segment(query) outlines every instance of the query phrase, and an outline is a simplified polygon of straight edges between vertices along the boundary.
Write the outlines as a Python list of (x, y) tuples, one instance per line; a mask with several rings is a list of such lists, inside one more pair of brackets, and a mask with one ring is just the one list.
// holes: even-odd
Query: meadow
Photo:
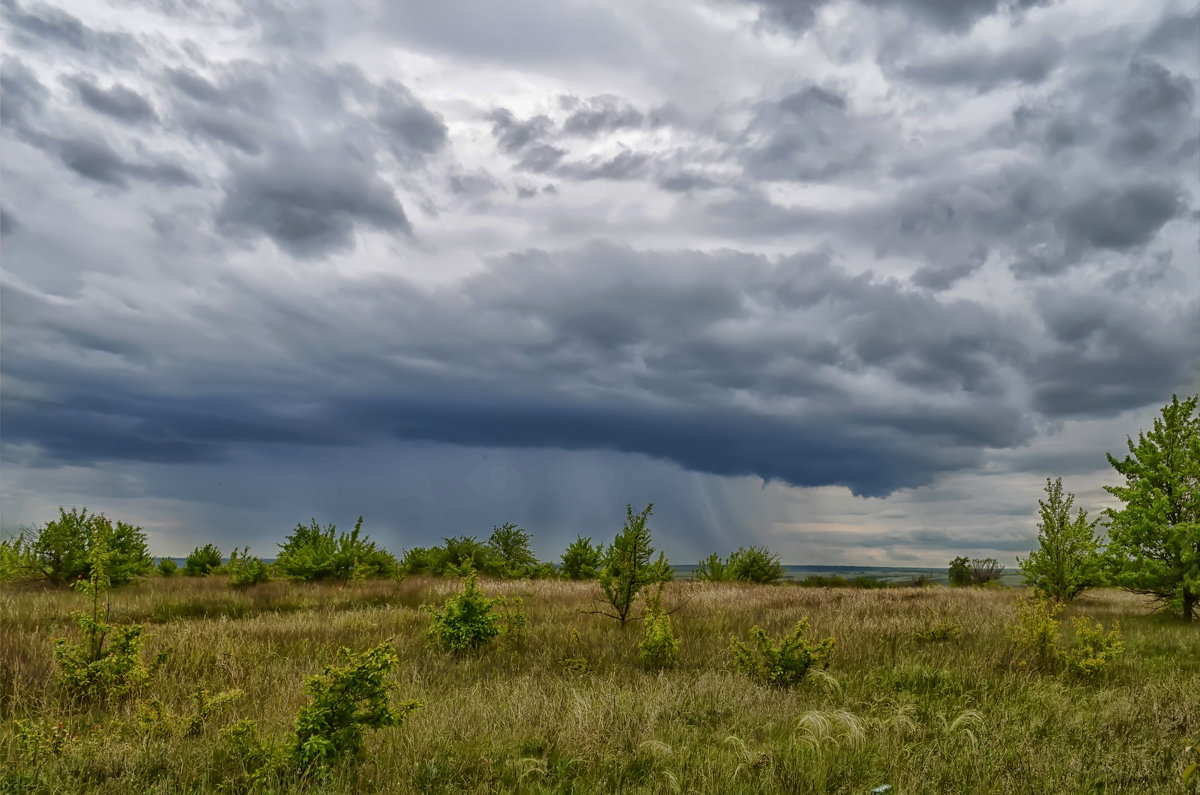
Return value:
[[(1019, 590), (1001, 587), (855, 589), (674, 581), (664, 594), (680, 644), (678, 665), (659, 672), (637, 664), (641, 628), (594, 615), (597, 583), (550, 580), (483, 581), (488, 593), (521, 598), (528, 621), (523, 643), (499, 641), (481, 655), (452, 656), (426, 645), (427, 604), (438, 605), (462, 588), (458, 580), (416, 576), (341, 584), (277, 582), (232, 589), (226, 577), (150, 577), (110, 591), (112, 621), (147, 625), (146, 658), (169, 648), (165, 663), (142, 693), (121, 703), (89, 707), (70, 704), (56, 683), (53, 638), (79, 636), (70, 611), (83, 608), (84, 597), (70, 590), (10, 586), (0, 601), (0, 792), (142, 792), (295, 791), (297, 781), (248, 781), (225, 728), (244, 717), (256, 721), (264, 737), (283, 740), (307, 700), (301, 681), (334, 661), (339, 646), (362, 650), (390, 639), (401, 661), (393, 676), (399, 698), (423, 703), (401, 726), (368, 733), (366, 756), (304, 786), (315, 792), (710, 792), (863, 793), (888, 784), (892, 793), (1184, 793), (1189, 739), (1200, 739), (1200, 628), (1151, 612), (1144, 598), (1115, 590), (1092, 591), (1069, 606), (1065, 615), (1121, 622), (1125, 652), (1090, 680), (1024, 666), (1007, 632)], [(732, 668), (729, 642), (757, 624), (778, 638), (804, 617), (810, 618), (815, 637), (836, 636), (838, 644), (827, 672), (790, 689), (762, 686)], [(194, 692), (244, 694), (194, 721)]]

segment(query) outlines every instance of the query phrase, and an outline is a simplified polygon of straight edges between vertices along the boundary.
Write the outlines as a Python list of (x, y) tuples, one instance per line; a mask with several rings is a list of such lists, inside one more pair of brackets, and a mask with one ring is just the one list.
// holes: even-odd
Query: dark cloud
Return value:
[(502, 150), (509, 153), (516, 153), (541, 142), (552, 130), (553, 124), (549, 117), (542, 115), (536, 116), (524, 121), (518, 120), (510, 110), (499, 108), (490, 113), (487, 118), (492, 122), (492, 132)]
[(99, 134), (55, 136), (39, 132), (29, 132), (21, 136), (25, 141), (56, 157), (70, 171), (91, 181), (114, 188), (127, 188), (131, 180), (151, 183), (166, 187), (199, 186), (199, 179), (189, 169), (165, 157), (149, 155), (130, 158), (119, 153)]
[(658, 186), (664, 190), (675, 193), (687, 193), (699, 190), (707, 190), (719, 187), (719, 183), (703, 175), (687, 171), (676, 171), (678, 172), (661, 174), (657, 182)]
[(378, 123), (388, 135), (393, 153), (404, 162), (432, 154), (444, 147), (447, 141), (447, 128), (441, 117), (430, 111), (404, 86), (395, 82), (388, 82), (380, 93)]
[(130, 64), (145, 52), (143, 46), (131, 35), (121, 32), (98, 31), (86, 25), (78, 18), (60, 9), (40, 4), (24, 7), (15, 0), (0, 0), (13, 39), (16, 43), (28, 47), (48, 46), (67, 49), (90, 55), (95, 55), (107, 62)]
[(264, 162), (244, 162), (232, 175), (223, 188), (224, 194), (216, 215), (218, 227), (231, 236), (248, 240), (264, 235), (289, 254), (303, 258), (321, 257), (334, 252), (353, 248), (355, 228), (359, 225), (404, 234), (411, 234), (411, 225), (393, 190), (375, 173), (372, 163), (365, 161), (353, 150), (334, 148), (315, 151), (280, 147)]
[(67, 84), (74, 89), (82, 102), (94, 111), (129, 124), (143, 124), (157, 121), (158, 117), (151, 103), (138, 93), (118, 83), (107, 89), (99, 87), (90, 75), (76, 75), (66, 79)]
[[(1017, 14), (1031, 7), (1048, 4), (1048, 0), (901, 0), (895, 3), (888, 0), (859, 0), (864, 6), (893, 11), (938, 30), (953, 32), (964, 32), (985, 17), (1004, 12)], [(815, 24), (817, 14), (830, 0), (743, 0), (758, 7), (762, 23), (796, 34), (803, 34)]]
[(1095, 192), (1067, 207), (1063, 213), (1064, 226), (1073, 239), (1082, 241), (1095, 248), (1122, 250), (1143, 245), (1150, 241), (1166, 222), (1179, 215), (1185, 206), (1181, 200), (1178, 188), (1170, 184), (1146, 182), (1127, 185)]
[(1062, 59), (1064, 53), (1061, 44), (1048, 37), (1038, 41), (1000, 52), (981, 52), (977, 49), (950, 56), (924, 59), (900, 66), (898, 72), (907, 79), (932, 85), (959, 86), (983, 92), (1007, 83), (1037, 84), (1043, 82)]
[(556, 167), (563, 157), (567, 154), (566, 150), (547, 144), (538, 144), (528, 148), (515, 168), (519, 170), (537, 173), (544, 173), (550, 171)]
[(0, 93), (3, 103), (3, 111), (0, 115), (0, 123), (5, 127), (23, 129), (27, 127), (31, 117), (41, 112), (49, 96), (48, 90), (28, 68), (20, 60), (7, 55), (0, 66)]
[(651, 158), (648, 154), (625, 150), (612, 157), (593, 157), (584, 162), (564, 163), (555, 172), (566, 178), (582, 181), (602, 179), (609, 180), (623, 180), (640, 179), (648, 174)]
[(0, 206), (0, 236), (7, 237), (20, 229), (21, 223), (11, 209), (5, 206)]
[(811, 85), (774, 103), (763, 103), (758, 106), (754, 119), (745, 133), (738, 155), (750, 177), (770, 181), (825, 182), (847, 173), (871, 168), (876, 158), (878, 132), (871, 120), (854, 117), (845, 98), (834, 91)]
[(618, 97), (606, 95), (591, 98), (583, 101), (573, 97), (564, 97), (563, 104), (571, 113), (562, 125), (562, 133), (566, 135), (593, 138), (601, 134), (629, 128), (640, 128), (645, 120), (645, 116), (625, 100)]
[(985, 246), (980, 245), (975, 248), (966, 259), (941, 265), (924, 265), (914, 272), (912, 279), (913, 283), (917, 286), (936, 291), (948, 289), (961, 280), (966, 278), (978, 271), (986, 262), (989, 253)]

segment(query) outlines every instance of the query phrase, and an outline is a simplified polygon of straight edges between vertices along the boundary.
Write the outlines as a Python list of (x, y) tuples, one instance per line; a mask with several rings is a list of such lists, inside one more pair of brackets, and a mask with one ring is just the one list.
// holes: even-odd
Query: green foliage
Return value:
[(111, 585), (119, 585), (151, 570), (152, 560), (148, 553), (146, 535), (140, 528), (119, 521), (115, 524), (101, 514), (88, 514), (87, 510), (74, 508), (69, 512), (59, 507), (59, 518), (45, 524), (42, 528), (23, 531), (20, 536), (0, 543), (0, 580), (21, 579), (43, 579), (54, 585), (69, 584), (90, 575), (89, 563), (92, 547), (102, 541), (108, 553), (107, 576)]
[(704, 581), (738, 581), (765, 584), (775, 583), (783, 578), (784, 570), (777, 553), (773, 553), (764, 546), (753, 546), (746, 548), (740, 548), (729, 556), (729, 560), (723, 561), (715, 552), (700, 563), (695, 571), (696, 579)]
[(164, 557), (159, 559), (157, 566), (157, 570), (161, 576), (168, 577), (174, 576), (177, 572), (179, 567), (175, 559), (168, 557)]
[(887, 583), (865, 575), (858, 575), (852, 579), (836, 574), (829, 575), (811, 575), (795, 583), (802, 587), (839, 588), (876, 589), (888, 588)]
[(493, 607), (503, 604), (503, 598), (488, 598), (479, 587), (477, 574), (470, 569), (463, 578), (464, 590), (459, 594), (449, 597), (441, 609), (426, 605), (425, 609), (434, 617), (428, 632), (430, 642), (448, 652), (459, 654), (479, 651), (491, 643), (501, 630), (501, 616), (493, 611)]
[(722, 582), (730, 579), (724, 559), (718, 553), (711, 553), (708, 557), (700, 561), (693, 573), (694, 578), (700, 581), (711, 582)]
[(395, 557), (385, 550), (381, 549), (362, 532), (363, 517), (359, 516), (352, 533), (337, 532), (335, 524), (330, 523), (323, 530), (314, 518), (308, 527), (299, 523), (281, 546), (275, 565), (279, 572), (292, 579), (306, 581), (336, 579), (347, 582), (356, 577), (395, 576), (400, 570)]
[(229, 562), (225, 568), (230, 576), (230, 582), (232, 586), (242, 588), (269, 582), (271, 578), (270, 567), (257, 557), (249, 554), (249, 546), (242, 548), (239, 556), (237, 548), (231, 554)]
[(1200, 782), (1200, 748), (1200, 743), (1196, 743), (1188, 746), (1185, 750), (1185, 756), (1190, 762), (1183, 771), (1182, 776), (1182, 783), (1186, 786), (1194, 779)]
[(590, 662), (587, 656), (585, 647), (577, 628), (572, 627), (571, 634), (571, 648), (575, 656), (567, 656), (559, 660), (559, 665), (565, 672), (576, 675), (582, 675), (590, 671)]
[(1074, 621), (1078, 646), (1067, 651), (1064, 656), (1067, 671), (1084, 678), (1090, 678), (1101, 672), (1110, 662), (1123, 653), (1124, 649), (1123, 638), (1119, 622), (1114, 622), (1110, 631), (1106, 632), (1100, 622), (1092, 623), (1085, 617), (1076, 617)]
[(120, 626), (109, 623), (109, 610), (105, 598), (110, 582), (107, 572), (111, 554), (105, 545), (106, 533), (100, 527), (90, 546), (87, 564), (91, 573), (89, 579), (77, 581), (75, 587), (89, 598), (90, 608), (87, 612), (75, 611), (71, 614), (83, 633), (82, 643), (72, 643), (64, 638), (55, 639), (53, 656), (60, 669), (60, 684), (69, 698), (82, 701), (98, 701), (125, 696), (141, 688), (165, 660), (166, 652), (160, 652), (149, 669), (143, 664), (141, 653), (144, 628), (138, 625)]
[(952, 587), (962, 587), (970, 585), (983, 586), (994, 583), (999, 584), (1006, 568), (994, 558), (976, 558), (956, 557), (949, 564), (949, 582)]
[(929, 624), (915, 633), (915, 637), (919, 640), (927, 642), (942, 642), (959, 639), (963, 632), (961, 624), (949, 620), (943, 617), (934, 621), (931, 613)]
[(653, 669), (662, 669), (674, 666), (678, 658), (680, 643), (674, 634), (670, 616), (664, 612), (661, 602), (662, 584), (660, 583), (654, 596), (649, 598), (643, 616), (643, 639), (638, 645), (639, 660), (643, 666)]
[(1186, 620), (1194, 620), (1200, 595), (1200, 415), (1196, 415), (1200, 394), (1181, 401), (1175, 396), (1164, 406), (1151, 431), (1139, 433), (1137, 444), (1127, 439), (1129, 454), (1121, 461), (1109, 454), (1108, 461), (1124, 479), (1124, 485), (1104, 487), (1124, 504), (1123, 508), (1106, 510), (1108, 536), (1107, 561), (1116, 584), (1136, 592), (1153, 595), (1165, 605), (1175, 605)]
[(590, 537), (577, 536), (576, 540), (570, 543), (562, 555), (560, 571), (562, 577), (572, 580), (593, 580), (598, 578), (601, 564), (603, 560), (603, 544), (593, 545)]
[(528, 637), (527, 626), (527, 617), (523, 608), (523, 601), (519, 596), (511, 600), (502, 600), (499, 605), (500, 611), (500, 637), (515, 653), (524, 649)]
[(1094, 677), (1123, 652), (1123, 639), (1119, 624), (1114, 622), (1112, 629), (1106, 632), (1099, 622), (1093, 624), (1082, 616), (1075, 619), (1075, 645), (1059, 642), (1059, 616), (1064, 607), (1063, 603), (1036, 595), (1028, 599), (1018, 596), (1016, 620), (1008, 627), (1010, 635), (1019, 652), (1025, 655), (1018, 663), (1021, 668), (1031, 667), (1040, 670), (1060, 669), (1064, 672), (1087, 678)]
[(959, 556), (950, 561), (948, 573), (949, 575), (949, 584), (953, 587), (964, 587), (971, 584), (971, 570), (970, 559), (964, 556)]
[(344, 648), (338, 653), (345, 665), (325, 667), (323, 674), (309, 677), (303, 686), (310, 697), (310, 703), (299, 711), (296, 719), (295, 734), (290, 746), (290, 758), (302, 775), (319, 777), (328, 773), (341, 760), (358, 758), (362, 754), (364, 729), (400, 726), (407, 716), (422, 706), (418, 701), (393, 705), (391, 695), (396, 686), (386, 679), (398, 664), (399, 658), (391, 644), (386, 642), (357, 655)]
[(791, 686), (802, 681), (814, 665), (827, 669), (836, 641), (834, 636), (814, 642), (808, 638), (810, 625), (807, 618), (802, 618), (791, 633), (777, 644), (773, 642), (764, 630), (757, 626), (750, 628), (749, 635), (754, 644), (750, 646), (735, 638), (731, 638), (731, 649), (735, 668), (763, 684), (775, 686)]
[(197, 547), (186, 557), (183, 572), (187, 576), (206, 576), (216, 573), (221, 569), (223, 559), (219, 548), (209, 542), (203, 547)]
[(32, 550), (29, 540), (29, 533), (25, 532), (4, 540), (0, 542), (0, 582), (6, 582), (26, 579), (38, 576), (40, 570), (37, 559)]
[(1037, 525), (1038, 545), (1025, 560), (1017, 559), (1026, 584), (1032, 586), (1041, 593), (1062, 601), (1071, 601), (1086, 589), (1098, 586), (1103, 582), (1099, 545), (1094, 532), (1095, 522), (1089, 522), (1085, 510), (1079, 509), (1074, 519), (1069, 516), (1075, 495), (1063, 491), (1061, 477), (1052, 482), (1047, 478), (1045, 489), (1047, 500), (1039, 499), (1040, 521)]
[(1015, 621), (1009, 626), (1009, 635), (1019, 652), (1027, 656), (1019, 662), (1022, 667), (1031, 666), (1043, 669), (1053, 666), (1059, 659), (1059, 650), (1056, 644), (1059, 624), (1058, 617), (1064, 607), (1063, 603), (1035, 595), (1027, 599), (1018, 595), (1016, 603), (1017, 612)]
[(151, 699), (140, 707), (136, 719), (137, 726), (144, 732), (161, 736), (197, 737), (201, 734), (210, 717), (226, 708), (246, 695), (243, 690), (235, 689), (221, 692), (214, 695), (204, 688), (191, 693), (188, 700), (191, 709), (185, 714), (175, 714), (163, 702), (156, 698)]
[(623, 529), (606, 550), (599, 580), (603, 597), (611, 611), (601, 611), (602, 614), (619, 620), (623, 627), (632, 617), (632, 610), (638, 596), (645, 587), (669, 581), (673, 578), (673, 573), (664, 555), (660, 553), (656, 561), (651, 564), (651, 559), (655, 550), (651, 545), (651, 534), (646, 525), (654, 504), (650, 504), (639, 514), (634, 515), (631, 505), (627, 505), (627, 516)]
[(496, 576), (503, 578), (518, 578), (529, 577), (539, 566), (539, 562), (530, 547), (531, 535), (510, 521), (500, 526), (494, 526), (486, 545), (493, 551), (496, 564)]

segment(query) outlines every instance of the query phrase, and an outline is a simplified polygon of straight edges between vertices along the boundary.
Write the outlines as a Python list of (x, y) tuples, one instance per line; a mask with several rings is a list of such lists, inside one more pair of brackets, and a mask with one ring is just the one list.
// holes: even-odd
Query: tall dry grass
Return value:
[[(521, 597), (528, 615), (528, 640), (521, 650), (500, 644), (479, 658), (456, 659), (425, 647), (423, 603), (439, 603), (460, 586), (454, 581), (419, 578), (344, 586), (274, 583), (238, 591), (216, 578), (151, 578), (112, 592), (112, 619), (148, 625), (148, 653), (170, 647), (172, 655), (146, 695), (183, 714), (194, 691), (240, 689), (247, 694), (192, 738), (138, 725), (138, 703), (91, 709), (72, 708), (56, 687), (51, 640), (75, 631), (69, 615), (82, 599), (69, 591), (8, 590), (0, 600), (0, 789), (54, 792), (208, 792), (228, 786), (236, 770), (219, 729), (236, 718), (252, 718), (269, 738), (284, 739), (305, 699), (300, 681), (334, 660), (339, 646), (363, 649), (390, 638), (403, 661), (395, 676), (402, 697), (426, 704), (403, 727), (371, 735), (364, 763), (343, 767), (314, 792), (863, 792), (886, 782), (897, 793), (962, 792), (1185, 792), (1180, 781), (1186, 737), (1200, 735), (1200, 628), (1149, 615), (1141, 598), (1106, 590), (1071, 605), (1067, 613), (1123, 622), (1127, 651), (1098, 681), (1084, 682), (1020, 669), (1005, 629), (1014, 612), (1014, 591), (935, 588), (862, 590), (674, 582), (664, 598), (681, 641), (679, 665), (659, 674), (636, 666), (640, 629), (594, 615), (596, 584), (549, 581), (486, 583), (488, 592)], [(789, 691), (764, 688), (730, 670), (729, 640), (755, 623), (780, 636), (806, 615), (816, 635), (839, 637), (830, 675)], [(14, 721), (63, 726), (70, 736), (59, 756), (21, 757)], [(961, 625), (961, 636), (940, 643), (921, 640), (920, 632), (938, 622)], [(589, 670), (572, 674), (560, 662), (586, 657)]]

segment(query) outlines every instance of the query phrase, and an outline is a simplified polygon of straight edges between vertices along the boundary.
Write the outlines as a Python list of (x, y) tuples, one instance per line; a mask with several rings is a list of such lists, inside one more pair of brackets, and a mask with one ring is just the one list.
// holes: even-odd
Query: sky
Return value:
[(576, 533), (608, 541), (621, 527), (626, 505), (655, 504), (651, 530), (674, 563), (763, 543), (793, 564), (941, 566), (958, 554), (1012, 561), (1032, 547), (1044, 479), (1058, 476), (1092, 514), (1111, 504), (1109, 463), (1173, 395), (1200, 392), (1200, 4), (1189, 2), (974, 0), (511, 0), (505, 3), (116, 0), (3, 0), (0, 100), (0, 526), (8, 531), (54, 518), (59, 506), (83, 506), (144, 527), (153, 555), (179, 555), (208, 542), (270, 555), (295, 524), (313, 517), (348, 528), (361, 513), (366, 533), (395, 552), (514, 521), (533, 534), (536, 553), (554, 560)]

